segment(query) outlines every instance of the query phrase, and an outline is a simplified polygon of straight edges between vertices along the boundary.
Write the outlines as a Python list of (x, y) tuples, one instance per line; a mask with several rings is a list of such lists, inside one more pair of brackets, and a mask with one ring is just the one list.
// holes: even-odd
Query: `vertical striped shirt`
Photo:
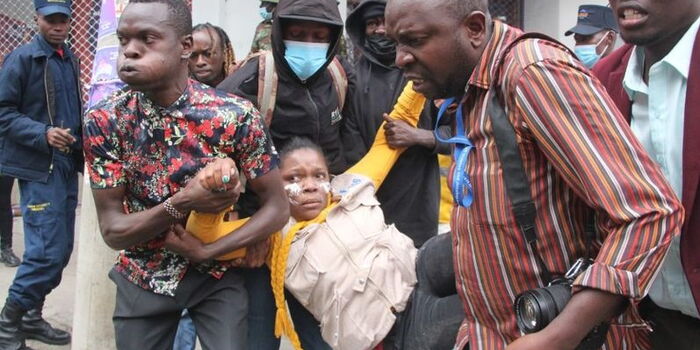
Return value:
[(469, 80), (463, 102), (466, 131), (474, 146), (467, 168), (473, 187), (474, 203), (468, 208), (454, 207), (452, 219), (457, 287), (468, 315), (458, 335), (458, 347), (470, 342), (471, 349), (501, 349), (521, 335), (517, 327), (513, 305), (514, 298), (524, 291), (545, 286), (533, 254), (513, 216), (486, 105), (495, 79), (509, 118), (514, 127), (525, 171), (531, 184), (531, 194), (537, 208), (536, 229), (538, 238), (537, 248), (547, 267), (554, 274), (563, 274), (577, 258), (586, 256), (588, 249), (583, 231), (591, 210), (595, 212), (597, 233), (592, 246), (595, 263), (575, 281), (574, 292), (583, 288), (594, 288), (630, 298), (632, 306), (612, 323), (606, 344), (606, 349), (647, 348), (646, 327), (633, 306), (646, 294), (673, 237), (679, 234), (683, 208), (657, 167), (643, 149), (597, 79), (562, 46), (546, 40), (526, 39), (514, 45), (504, 57), (502, 64), (495, 63), (502, 51), (523, 32), (495, 21), (491, 38)]

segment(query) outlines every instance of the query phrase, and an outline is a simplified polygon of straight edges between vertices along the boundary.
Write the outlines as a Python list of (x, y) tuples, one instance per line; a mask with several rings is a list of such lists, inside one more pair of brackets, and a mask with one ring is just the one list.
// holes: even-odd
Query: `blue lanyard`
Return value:
[(454, 102), (455, 98), (449, 98), (444, 101), (439, 110), (434, 132), (436, 139), (441, 142), (455, 144), (455, 149), (453, 159), (455, 166), (452, 181), (452, 185), (451, 189), (454, 199), (458, 205), (467, 208), (473, 203), (473, 197), (472, 186), (466, 170), (469, 154), (474, 147), (470, 140), (466, 137), (462, 109), (462, 104), (460, 103), (457, 109), (456, 128), (456, 135), (448, 139), (444, 139), (439, 135), (438, 128), (440, 121), (448, 107)]

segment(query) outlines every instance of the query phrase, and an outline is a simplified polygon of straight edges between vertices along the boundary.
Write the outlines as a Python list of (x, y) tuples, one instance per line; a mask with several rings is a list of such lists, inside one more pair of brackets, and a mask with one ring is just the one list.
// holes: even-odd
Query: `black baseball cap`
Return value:
[(609, 29), (619, 33), (618, 25), (612, 10), (610, 7), (597, 5), (580, 5), (578, 13), (577, 25), (568, 30), (564, 35), (568, 36), (573, 34), (592, 35), (602, 30)]
[(48, 16), (56, 13), (60, 13), (64, 14), (69, 17), (71, 17), (71, 0), (34, 0), (35, 10), (36, 8), (37, 13), (43, 16)]

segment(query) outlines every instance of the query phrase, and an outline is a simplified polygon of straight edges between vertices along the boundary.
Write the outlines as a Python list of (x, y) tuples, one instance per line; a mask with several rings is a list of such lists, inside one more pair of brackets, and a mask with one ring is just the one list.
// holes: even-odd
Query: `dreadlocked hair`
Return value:
[(187, 35), (192, 33), (192, 20), (190, 8), (188, 6), (183, 0), (130, 0), (129, 4), (138, 3), (161, 3), (167, 5), (169, 14), (170, 23), (175, 29), (178, 35), (181, 36)]
[(216, 33), (221, 51), (224, 56), (223, 69), (224, 75), (225, 77), (229, 75), (236, 62), (234, 51), (230, 39), (224, 30), (220, 27), (207, 22), (205, 23), (199, 24), (193, 27), (192, 32), (206, 31), (210, 37), (210, 39), (213, 43), (212, 32)]

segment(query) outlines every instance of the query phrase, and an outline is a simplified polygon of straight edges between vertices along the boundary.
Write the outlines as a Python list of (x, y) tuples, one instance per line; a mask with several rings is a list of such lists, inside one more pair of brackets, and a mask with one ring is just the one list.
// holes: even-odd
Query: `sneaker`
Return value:
[(14, 253), (12, 249), (13, 248), (5, 248), (0, 251), (0, 262), (4, 263), (7, 267), (17, 267), (21, 262), (21, 261)]

